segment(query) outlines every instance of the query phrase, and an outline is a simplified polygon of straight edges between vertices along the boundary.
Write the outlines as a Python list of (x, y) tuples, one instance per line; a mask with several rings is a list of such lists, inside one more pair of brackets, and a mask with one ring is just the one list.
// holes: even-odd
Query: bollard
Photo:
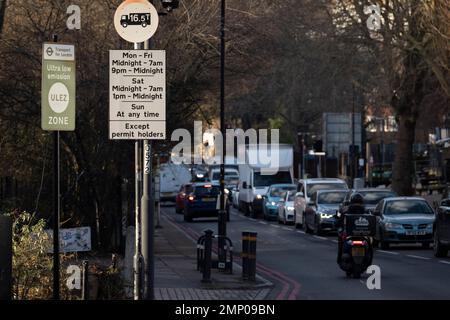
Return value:
[(11, 300), (12, 292), (12, 221), (10, 217), (0, 215), (0, 300)]
[(83, 268), (83, 272), (82, 291), (82, 300), (88, 300), (89, 298), (89, 283), (88, 279), (89, 271), (89, 262), (86, 260), (84, 260), (82, 264)]
[(211, 278), (212, 258), (212, 239), (213, 231), (211, 230), (206, 230), (205, 233), (205, 244), (204, 242), (205, 249), (204, 254), (203, 273), (202, 282), (207, 283), (211, 282)]
[(253, 232), (249, 232), (248, 237), (249, 248), (248, 255), (247, 260), (248, 258), (248, 280), (251, 281), (255, 281), (256, 279), (256, 247), (257, 233)]
[(242, 276), (243, 280), (247, 280), (249, 276), (248, 260), (249, 248), (249, 240), (248, 242), (249, 236), (249, 232), (242, 232), (242, 251), (241, 255), (242, 261)]

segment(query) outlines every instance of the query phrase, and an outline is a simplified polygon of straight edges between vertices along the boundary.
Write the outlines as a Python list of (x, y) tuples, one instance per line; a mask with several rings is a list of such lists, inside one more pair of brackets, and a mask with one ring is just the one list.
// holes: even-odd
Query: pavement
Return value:
[(196, 270), (196, 238), (189, 234), (163, 214), (161, 224), (164, 227), (156, 229), (155, 236), (155, 298), (158, 300), (261, 300), (265, 299), (274, 285), (270, 281), (258, 275), (255, 282), (246, 281), (242, 280), (242, 270), (239, 264), (234, 263), (233, 268), (233, 274), (226, 274), (216, 269), (212, 269), (211, 279), (211, 283), (202, 283), (202, 273)]

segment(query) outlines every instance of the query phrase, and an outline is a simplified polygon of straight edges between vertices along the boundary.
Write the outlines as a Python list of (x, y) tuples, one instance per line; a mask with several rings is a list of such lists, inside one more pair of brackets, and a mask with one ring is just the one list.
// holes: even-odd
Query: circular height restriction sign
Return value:
[(146, 0), (127, 0), (120, 5), (116, 11), (114, 21), (115, 28), (119, 35), (128, 42), (137, 43), (143, 42), (151, 38), (156, 32), (159, 22), (158, 12), (154, 6)]

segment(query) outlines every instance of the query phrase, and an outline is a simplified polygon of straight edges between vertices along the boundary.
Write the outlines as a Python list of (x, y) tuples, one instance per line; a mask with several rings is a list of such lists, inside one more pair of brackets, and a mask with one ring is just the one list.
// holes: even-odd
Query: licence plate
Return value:
[(352, 250), (352, 256), (357, 257), (365, 256), (365, 248), (361, 247), (353, 247)]
[(406, 231), (406, 235), (415, 236), (422, 235), (426, 235), (426, 231)]
[(202, 201), (205, 202), (209, 202), (218, 201), (214, 198), (203, 198)]

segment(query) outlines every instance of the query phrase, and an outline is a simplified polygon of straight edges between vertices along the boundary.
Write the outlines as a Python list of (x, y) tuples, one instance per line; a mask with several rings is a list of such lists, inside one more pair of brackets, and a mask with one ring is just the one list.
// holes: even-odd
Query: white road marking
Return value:
[(284, 230), (290, 231), (293, 230), (287, 227), (282, 227), (283, 231)]
[(440, 263), (446, 264), (450, 265), (450, 261), (439, 260)]
[(280, 226), (272, 224), (269, 225), (276, 228), (280, 228)]
[(394, 252), (382, 250), (375, 250), (378, 252), (389, 254), (395, 255), (399, 255), (399, 254), (398, 252)]
[(424, 257), (420, 256), (412, 255), (406, 255), (409, 257), (417, 259), (427, 260), (431, 260), (431, 258)]
[(297, 230), (296, 232), (303, 234), (305, 234), (305, 232), (303, 231)]
[(260, 224), (264, 224), (267, 225), (268, 223), (263, 221), (259, 221)]
[(337, 243), (338, 243), (338, 240), (332, 240), (332, 242)]
[(313, 237), (317, 239), (324, 240), (328, 240), (328, 238), (323, 237), (315, 235)]
[(258, 221), (256, 219), (250, 218), (248, 219), (252, 221)]

